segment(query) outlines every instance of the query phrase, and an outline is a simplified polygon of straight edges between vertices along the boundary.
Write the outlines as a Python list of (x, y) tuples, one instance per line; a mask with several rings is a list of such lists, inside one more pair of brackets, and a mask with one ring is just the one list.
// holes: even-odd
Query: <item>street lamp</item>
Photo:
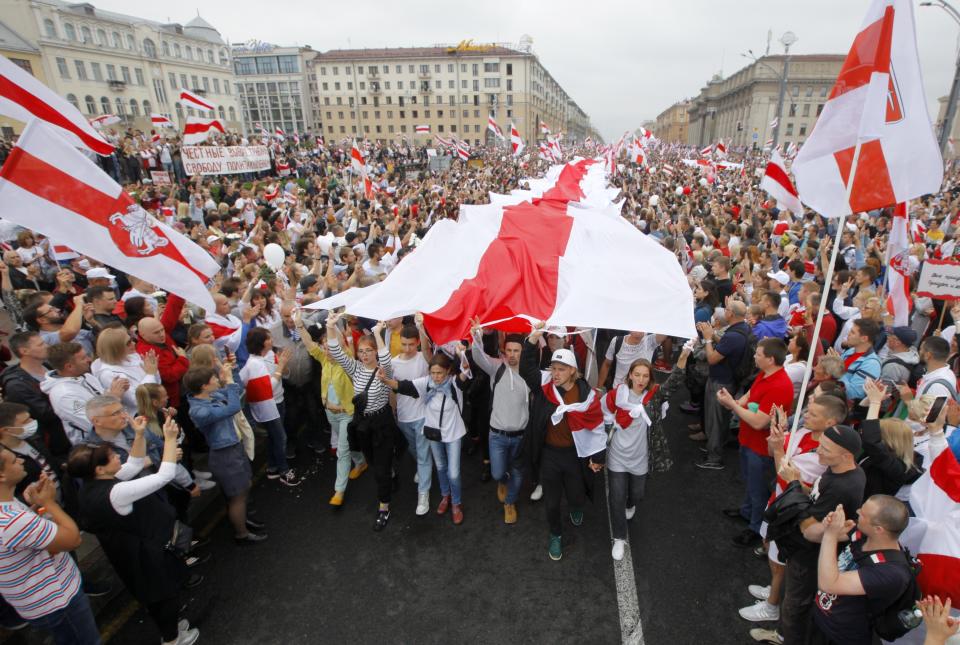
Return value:
[[(946, 107), (946, 111), (939, 135), (939, 141), (941, 153), (945, 152), (952, 129), (953, 120), (956, 112), (958, 93), (960, 93), (960, 54), (959, 52), (955, 68), (955, 73), (948, 98)], [(919, 6), (936, 6), (943, 9), (960, 25), (960, 12), (950, 4), (944, 0), (922, 1)]]
[(743, 56), (749, 58), (773, 71), (780, 81), (780, 85), (776, 116), (777, 120), (772, 132), (773, 145), (774, 149), (778, 144), (779, 140), (779, 134), (783, 117), (782, 113), (784, 100), (786, 91), (790, 58), (789, 51), (791, 46), (797, 42), (798, 38), (792, 31), (787, 31), (781, 37), (779, 41), (784, 47), (784, 60), (782, 73), (754, 56), (752, 50), (748, 50), (748, 54), (740, 54)]

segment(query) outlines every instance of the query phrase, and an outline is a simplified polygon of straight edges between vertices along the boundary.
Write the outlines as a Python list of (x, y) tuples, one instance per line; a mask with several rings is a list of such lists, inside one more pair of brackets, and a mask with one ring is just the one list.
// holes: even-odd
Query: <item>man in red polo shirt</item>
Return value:
[(747, 522), (749, 527), (733, 539), (735, 546), (749, 547), (760, 543), (762, 539), (759, 532), (763, 513), (768, 499), (775, 470), (773, 458), (768, 454), (767, 439), (769, 434), (770, 414), (774, 405), (789, 411), (792, 406), (794, 393), (792, 383), (783, 366), (787, 353), (787, 348), (783, 340), (778, 338), (765, 338), (759, 342), (754, 358), (759, 372), (749, 392), (737, 401), (723, 388), (717, 394), (717, 401), (740, 418), (739, 432), (741, 475), (746, 485), (746, 493), (740, 508), (724, 509), (724, 514)]

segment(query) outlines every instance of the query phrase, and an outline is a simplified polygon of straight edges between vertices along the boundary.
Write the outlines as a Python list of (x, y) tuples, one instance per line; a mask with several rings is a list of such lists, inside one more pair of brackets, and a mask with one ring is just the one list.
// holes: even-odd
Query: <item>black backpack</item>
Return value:
[[(922, 566), (921, 562), (912, 556), (908, 550), (902, 547), (898, 550), (884, 550), (880, 552), (887, 562), (895, 562), (907, 568), (910, 573), (910, 580), (901, 595), (887, 607), (874, 614), (872, 607), (868, 609), (870, 621), (874, 631), (883, 641), (894, 641), (905, 635), (919, 623), (915, 621), (915, 625), (905, 624), (900, 615), (904, 611), (913, 611), (922, 596), (917, 577)], [(862, 562), (869, 561), (870, 555), (863, 554), (857, 561), (858, 565)]]
[(745, 333), (739, 329), (729, 329), (728, 332), (736, 333), (745, 338), (746, 342), (743, 353), (738, 363), (734, 366), (733, 371), (734, 385), (741, 391), (746, 391), (752, 383), (756, 376), (757, 370), (754, 358), (759, 340), (750, 329)]
[(925, 375), (926, 371), (925, 364), (918, 362), (914, 364), (910, 364), (902, 359), (894, 357), (892, 357), (884, 361), (882, 365), (886, 365), (891, 363), (899, 365), (908, 369), (909, 373), (908, 381), (907, 382), (911, 389), (916, 390), (919, 380)]

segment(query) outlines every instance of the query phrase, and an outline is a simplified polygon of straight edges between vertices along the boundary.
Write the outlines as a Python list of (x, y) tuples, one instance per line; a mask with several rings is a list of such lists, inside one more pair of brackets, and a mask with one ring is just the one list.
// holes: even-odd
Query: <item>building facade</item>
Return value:
[(689, 100), (684, 100), (676, 102), (657, 116), (653, 131), (656, 137), (666, 143), (680, 143), (686, 145), (688, 137), (688, 114)]
[(311, 103), (311, 97), (316, 98), (315, 93), (310, 93), (309, 66), (316, 53), (309, 47), (281, 47), (258, 41), (252, 41), (232, 48), (235, 88), (245, 132), (256, 133), (258, 124), (271, 133), (278, 127), (286, 133), (314, 133), (319, 131), (318, 112)]
[(150, 112), (166, 114), (181, 128), (187, 116), (198, 113), (178, 100), (184, 88), (218, 105), (213, 114), (221, 119), (227, 128), (240, 129), (240, 113), (232, 85), (233, 70), (227, 45), (214, 27), (198, 16), (184, 24), (174, 23), (164, 24), (113, 12), (103, 11), (88, 3), (68, 3), (57, 0), (9, 0), (5, 5), (3, 18), (7, 25), (38, 50), (45, 83), (90, 118), (106, 114), (118, 115), (124, 126), (150, 130)]
[[(12, 62), (35, 77), (42, 82), (46, 83), (39, 49), (5, 23), (0, 20), (0, 54), (6, 57)], [(0, 116), (0, 137), (8, 139), (20, 133), (24, 124), (4, 116)]]
[[(688, 108), (687, 144), (702, 147), (723, 139), (735, 146), (743, 146), (761, 149), (772, 136), (772, 123), (776, 116), (782, 75), (786, 59), (784, 55), (769, 55), (761, 58), (725, 79), (715, 75), (701, 90), (699, 95), (690, 100)], [(786, 145), (793, 142), (803, 143), (809, 135), (845, 60), (845, 55), (817, 55), (790, 55), (787, 68), (786, 89), (780, 122), (779, 143)]]
[[(509, 140), (509, 123), (515, 125), (528, 146), (540, 138), (539, 122), (543, 121), (553, 132), (564, 131), (566, 136), (581, 139), (591, 131), (588, 117), (573, 101), (532, 52), (529, 38), (525, 37), (518, 46), (476, 45), (468, 41), (452, 46), (379, 49), (333, 50), (316, 54), (312, 64), (311, 83), (316, 79), (316, 105), (323, 135), (330, 140), (361, 137), (383, 141), (399, 141), (404, 138), (417, 144), (427, 143), (436, 135), (463, 139), (474, 145), (481, 145), (488, 141), (487, 117), (493, 115)], [(429, 133), (416, 132), (417, 126), (429, 126)]]

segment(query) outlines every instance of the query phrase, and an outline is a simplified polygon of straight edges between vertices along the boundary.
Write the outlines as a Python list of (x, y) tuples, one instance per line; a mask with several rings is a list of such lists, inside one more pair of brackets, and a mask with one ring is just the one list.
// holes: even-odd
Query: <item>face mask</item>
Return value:
[(38, 429), (38, 420), (32, 420), (24, 426), (19, 427), (21, 431), (18, 438), (22, 439), (28, 439), (34, 436)]

